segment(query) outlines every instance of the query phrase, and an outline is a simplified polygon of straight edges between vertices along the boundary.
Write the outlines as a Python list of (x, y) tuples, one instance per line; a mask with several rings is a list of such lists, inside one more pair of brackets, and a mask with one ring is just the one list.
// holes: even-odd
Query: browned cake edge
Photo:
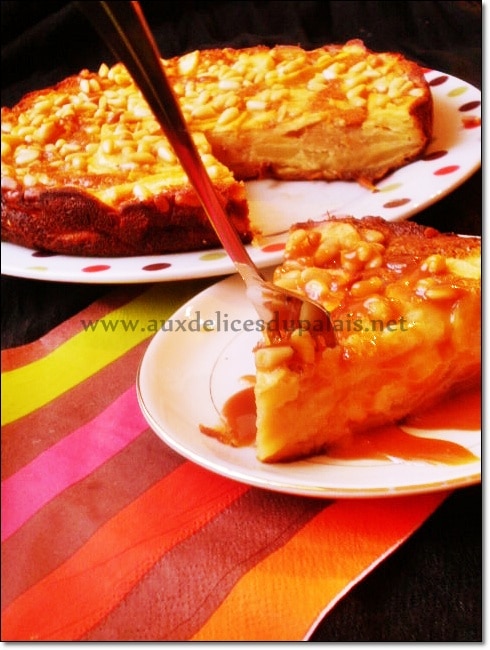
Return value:
[[(107, 257), (147, 255), (203, 250), (219, 246), (219, 241), (202, 208), (197, 205), (197, 198), (191, 188), (184, 188), (176, 195), (172, 192), (161, 194), (149, 201), (127, 203), (117, 211), (76, 188), (66, 188), (44, 191), (37, 196), (34, 203), (24, 196), (19, 196), (17, 202), (10, 201), (6, 204), (2, 195), (2, 214), (1, 218), (2, 240), (30, 248), (57, 252), (61, 254), (86, 256)], [(251, 242), (253, 236), (249, 226), (248, 207), (243, 189), (239, 185), (220, 190), (217, 186), (218, 193), (222, 198), (226, 213), (245, 243)]]

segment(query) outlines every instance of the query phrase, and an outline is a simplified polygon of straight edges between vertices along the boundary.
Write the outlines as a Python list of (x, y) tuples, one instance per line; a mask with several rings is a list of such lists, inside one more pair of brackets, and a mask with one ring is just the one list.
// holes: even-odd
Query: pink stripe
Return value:
[[(10, 536), (47, 503), (68, 487), (87, 476), (98, 467), (115, 455), (148, 428), (137, 403), (135, 387), (132, 386), (98, 416), (61, 440), (3, 482), (2, 487), (2, 541)], [(35, 430), (31, 433), (35, 438)]]

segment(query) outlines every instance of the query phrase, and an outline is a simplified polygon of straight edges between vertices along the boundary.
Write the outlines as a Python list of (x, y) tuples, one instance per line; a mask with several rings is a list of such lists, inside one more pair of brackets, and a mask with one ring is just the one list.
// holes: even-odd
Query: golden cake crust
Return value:
[[(328, 45), (308, 51), (297, 46), (283, 45), (272, 47), (259, 46), (237, 50), (230, 48), (199, 51), (166, 62), (167, 73), (172, 80), (191, 127), (205, 133), (216, 155), (240, 178), (272, 178), (298, 180), (355, 180), (370, 184), (419, 156), (431, 139), (433, 124), (433, 107), (431, 93), (420, 66), (394, 52), (376, 53), (366, 48), (361, 40), (354, 39), (340, 45)], [(209, 105), (210, 89), (218, 88), (217, 98)]]
[[(228, 214), (246, 243), (258, 234), (248, 219), (248, 206), (243, 180), (253, 178), (352, 180), (369, 184), (421, 155), (432, 135), (432, 98), (420, 67), (396, 53), (372, 53), (358, 39), (340, 45), (325, 46), (308, 52), (297, 46), (255, 47), (238, 50), (229, 48), (196, 51), (163, 62), (202, 157)], [(52, 87), (30, 93), (12, 108), (2, 108), (2, 239), (21, 245), (68, 254), (104, 256), (136, 255), (202, 249), (218, 245), (217, 238), (158, 124), (121, 63), (109, 68), (103, 64), (97, 73), (85, 70)]]

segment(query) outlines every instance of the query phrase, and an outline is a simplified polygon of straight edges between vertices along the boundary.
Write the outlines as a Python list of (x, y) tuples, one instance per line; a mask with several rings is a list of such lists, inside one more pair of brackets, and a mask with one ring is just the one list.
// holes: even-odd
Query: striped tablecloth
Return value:
[(98, 319), (167, 319), (183, 302), (209, 284), (210, 280), (119, 288), (34, 343), (2, 352), (2, 637), (3, 641), (92, 640), (301, 640), (307, 638), (317, 623), (350, 589), (415, 531), (446, 497), (447, 493), (392, 498), (336, 501), (284, 495), (250, 487), (204, 470), (173, 452), (149, 428), (138, 407), (135, 388), (136, 370), (153, 333), (145, 331), (91, 329), (86, 323)]

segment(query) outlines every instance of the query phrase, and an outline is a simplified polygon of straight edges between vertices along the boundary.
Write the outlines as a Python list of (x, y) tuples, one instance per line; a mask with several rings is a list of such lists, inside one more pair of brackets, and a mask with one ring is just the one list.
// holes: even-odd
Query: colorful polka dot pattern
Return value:
[[(481, 118), (478, 114), (482, 104), (479, 98), (464, 100), (471, 93), (481, 98), (479, 91), (464, 82), (449, 76), (426, 68), (425, 72), (430, 86), (435, 96), (452, 101), (450, 108), (456, 112), (457, 122), (462, 130), (471, 131), (481, 127)], [(149, 257), (125, 258), (123, 262), (129, 266), (137, 265), (132, 271), (133, 279), (128, 281), (145, 281), (142, 276), (148, 277), (158, 273), (160, 279), (165, 279), (166, 272), (171, 277), (177, 265), (187, 263), (189, 255), (192, 255), (192, 263), (208, 265), (211, 272), (211, 266), (227, 261), (227, 254), (222, 249), (178, 256), (162, 256), (164, 260), (151, 262)], [(370, 207), (370, 214), (381, 214), (390, 221), (390, 211), (395, 211), (407, 205), (406, 212), (414, 199), (403, 194), (405, 182), (388, 182), (392, 179), (385, 179), (369, 195), (383, 197), (382, 202), (377, 204), (377, 208)], [(452, 158), (451, 147), (441, 147), (438, 143), (439, 138), (435, 137), (433, 142), (434, 148), (428, 150), (419, 162), (427, 163), (428, 167), (424, 174), (431, 174), (434, 178), (447, 177), (450, 184), (452, 177), (463, 171), (460, 164)], [(82, 262), (78, 270), (79, 280), (84, 281), (81, 276), (107, 275), (106, 282), (112, 282), (111, 272), (120, 261), (110, 260), (90, 261), (80, 258), (71, 258)], [(281, 236), (281, 241), (277, 241), (278, 233), (265, 237), (263, 244), (252, 252), (252, 256), (257, 252), (263, 257), (261, 266), (267, 266), (267, 259), (270, 255), (270, 264), (275, 263), (277, 256), (284, 248), (285, 231)], [(31, 258), (54, 258), (67, 259), (52, 253), (41, 251), (29, 252)], [(27, 270), (32, 271), (34, 278), (36, 272), (49, 271), (49, 265), (28, 266)], [(219, 272), (201, 273), (202, 276), (221, 274)], [(189, 272), (189, 278), (200, 274)], [(354, 214), (355, 205), (349, 207)]]

